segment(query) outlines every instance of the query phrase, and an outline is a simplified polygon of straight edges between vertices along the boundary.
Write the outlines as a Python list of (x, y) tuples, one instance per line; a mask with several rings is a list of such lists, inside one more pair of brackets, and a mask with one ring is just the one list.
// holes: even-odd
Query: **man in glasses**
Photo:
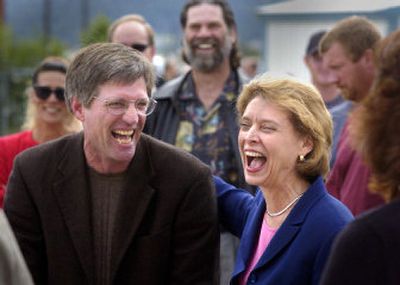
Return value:
[(187, 153), (141, 133), (148, 115), (152, 114), (156, 103), (150, 96), (154, 83), (152, 67), (142, 54), (129, 47), (113, 43), (102, 43), (88, 46), (77, 53), (68, 71), (66, 81), (66, 105), (83, 124), (83, 132), (50, 143), (23, 153), (15, 161), (5, 205), (5, 210), (36, 284), (218, 284), (218, 228), (216, 204), (211, 176), (209, 168)]
[[(140, 15), (136, 14), (130, 14), (121, 17), (115, 20), (110, 26), (108, 30), (108, 42), (120, 43), (130, 47), (140, 52), (152, 63), (153, 58), (156, 53), (155, 43), (155, 39), (154, 31), (150, 24)], [(164, 83), (164, 79), (159, 75), (157, 74), (156, 87), (160, 87)]]
[[(221, 177), (231, 184), (252, 190), (245, 182), (237, 143), (238, 127), (236, 118), (235, 103), (245, 80), (238, 71), (240, 60), (238, 52), (238, 40), (236, 24), (232, 10), (227, 1), (221, 0), (188, 0), (181, 11), (180, 20), (183, 31), (183, 58), (192, 67), (187, 73), (167, 83), (157, 90), (155, 97), (158, 102), (156, 112), (147, 120), (145, 132), (151, 135), (188, 151), (210, 166), (212, 173)], [(221, 284), (228, 284), (234, 263), (236, 249), (238, 242), (229, 232), (223, 232), (221, 238)]]
[(65, 58), (51, 56), (44, 59), (34, 70), (32, 78), (32, 86), (27, 87), (27, 105), (25, 117), (25, 121), (20, 132), (7, 135), (0, 138), (0, 207), (3, 207), (3, 199), (7, 184), (8, 179), (11, 172), (13, 163), (15, 156), (26, 149), (71, 133), (76, 132), (81, 130), (81, 125), (67, 109), (64, 100), (64, 93), (66, 73), (69, 63)]

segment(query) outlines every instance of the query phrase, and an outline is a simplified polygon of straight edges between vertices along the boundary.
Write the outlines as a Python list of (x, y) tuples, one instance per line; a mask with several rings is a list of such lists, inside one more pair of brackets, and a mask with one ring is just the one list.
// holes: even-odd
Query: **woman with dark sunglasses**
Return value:
[(68, 61), (60, 57), (46, 57), (34, 71), (32, 79), (32, 86), (27, 87), (28, 104), (24, 123), (21, 132), (0, 137), (0, 207), (2, 207), (7, 181), (10, 174), (15, 156), (19, 153), (28, 148), (47, 141), (81, 130), (81, 125), (67, 109), (64, 100), (64, 89), (66, 73), (68, 66)]

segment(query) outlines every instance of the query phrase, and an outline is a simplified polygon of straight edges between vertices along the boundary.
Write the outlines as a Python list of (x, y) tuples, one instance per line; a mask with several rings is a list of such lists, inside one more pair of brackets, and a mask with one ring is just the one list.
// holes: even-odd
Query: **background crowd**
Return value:
[(0, 137), (0, 201), (7, 217), (0, 225), (8, 239), (0, 238), (3, 259), (0, 263), (6, 284), (214, 284), (400, 284), (400, 275), (396, 269), (400, 248), (400, 231), (395, 219), (400, 213), (397, 199), (400, 191), (398, 120), (400, 104), (400, 35), (397, 30), (385, 38), (370, 19), (354, 15), (340, 20), (330, 29), (313, 33), (304, 49), (304, 62), (310, 73), (311, 83), (287, 75), (277, 75), (259, 70), (257, 58), (240, 56), (237, 24), (229, 2), (222, 0), (189, 0), (183, 5), (180, 16), (184, 68), (178, 68), (170, 61), (171, 73), (155, 73), (155, 31), (143, 16), (136, 14), (122, 15), (108, 27), (107, 42), (92, 44), (77, 51), (71, 58), (48, 56), (36, 67), (26, 91), (27, 101), (26, 120), (20, 132)]

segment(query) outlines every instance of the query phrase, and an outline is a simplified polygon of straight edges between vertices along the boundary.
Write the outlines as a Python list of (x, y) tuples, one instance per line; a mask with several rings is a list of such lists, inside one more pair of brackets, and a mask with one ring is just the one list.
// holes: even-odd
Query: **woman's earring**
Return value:
[(304, 162), (305, 160), (305, 159), (304, 155), (299, 155), (299, 160), (300, 162)]

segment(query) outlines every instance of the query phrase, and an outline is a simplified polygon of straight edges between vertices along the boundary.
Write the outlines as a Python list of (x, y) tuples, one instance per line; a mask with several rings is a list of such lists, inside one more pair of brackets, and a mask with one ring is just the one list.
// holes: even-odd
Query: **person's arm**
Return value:
[(3, 184), (0, 180), (0, 208), (3, 208), (4, 207), (4, 203), (5, 189), (5, 184)]
[(0, 208), (2, 208), (4, 203), (4, 198), (6, 186), (8, 179), (9, 173), (6, 160), (5, 146), (6, 146), (2, 139), (0, 139)]
[(329, 174), (326, 182), (326, 186), (329, 193), (341, 201), (341, 192), (343, 185), (345, 179), (349, 169), (350, 164), (354, 155), (354, 150), (349, 146), (348, 141), (348, 126), (349, 122), (347, 120), (340, 135), (336, 150), (336, 158), (335, 163)]
[(29, 285), (33, 284), (31, 276), (27, 268), (24, 260), (14, 235), (5, 216), (3, 211), (0, 209), (0, 284), (17, 285)]
[(238, 237), (240, 237), (243, 229), (246, 223), (247, 218), (250, 211), (254, 206), (254, 196), (244, 189), (240, 189), (226, 182), (222, 179), (216, 176), (213, 177), (217, 194), (218, 202), (218, 211), (220, 222), (227, 230)]
[(320, 285), (355, 284), (361, 284), (365, 285), (380, 284), (382, 277), (380, 275), (383, 271), (382, 265), (384, 264), (383, 259), (381, 242), (378, 236), (364, 223), (356, 221), (350, 224), (339, 234), (332, 247), (331, 253), (323, 273)]
[(24, 176), (21, 171), (20, 162), (17, 157), (14, 166), (13, 171), (10, 177), (5, 198), (5, 202), (4, 209), (10, 224), (13, 230), (26, 262), (34, 280), (35, 284), (47, 284), (47, 266), (46, 251), (43, 239), (43, 234), (40, 220), (40, 216), (36, 208), (32, 199), (31, 193), (29, 193), (29, 183), (24, 180)]
[(209, 285), (218, 284), (219, 272), (219, 236), (217, 210), (214, 189), (211, 175), (208, 168), (202, 168), (202, 172), (192, 177), (196, 177), (189, 189), (176, 215), (172, 241), (173, 255), (170, 266), (171, 270), (170, 281), (165, 284), (172, 284)]

